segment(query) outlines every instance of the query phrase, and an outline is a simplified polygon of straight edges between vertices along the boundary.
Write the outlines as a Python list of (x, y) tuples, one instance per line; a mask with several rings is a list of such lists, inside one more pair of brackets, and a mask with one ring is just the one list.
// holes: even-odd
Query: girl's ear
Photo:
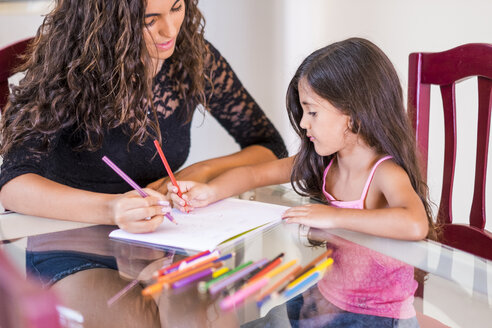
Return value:
[(360, 124), (351, 117), (350, 116), (348, 123), (348, 129), (352, 132), (356, 134), (358, 134), (360, 129)]

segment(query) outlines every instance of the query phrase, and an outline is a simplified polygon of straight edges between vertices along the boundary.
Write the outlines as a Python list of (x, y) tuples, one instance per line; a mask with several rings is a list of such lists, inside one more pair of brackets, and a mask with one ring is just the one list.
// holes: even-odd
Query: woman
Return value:
[[(0, 179), (0, 200), (5, 208), (30, 215), (101, 224), (116, 224), (129, 232), (147, 232), (155, 230), (170, 209), (165, 198), (167, 177), (163, 165), (155, 154), (154, 139), (160, 140), (172, 170), (176, 170), (187, 160), (190, 144), (190, 122), (195, 109), (200, 103), (219, 121), (241, 146), (242, 150), (235, 154), (198, 163), (177, 172), (177, 179), (205, 182), (233, 167), (268, 161), (286, 155), (286, 149), (277, 131), (241, 84), (228, 64), (216, 49), (203, 39), (203, 18), (197, 7), (197, 0), (129, 0), (116, 2), (60, 0), (41, 26), (31, 48), (31, 53), (21, 70), (27, 71), (24, 79), (14, 88), (2, 118), (0, 153), (4, 158)], [(105, 154), (141, 186), (145, 186), (149, 197), (142, 198), (100, 160)]]

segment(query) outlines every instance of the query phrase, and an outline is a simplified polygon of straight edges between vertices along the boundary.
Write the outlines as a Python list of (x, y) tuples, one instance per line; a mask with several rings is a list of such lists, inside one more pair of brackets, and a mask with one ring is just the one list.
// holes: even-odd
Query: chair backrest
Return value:
[(59, 315), (56, 306), (56, 301), (55, 296), (50, 290), (46, 290), (23, 277), (10, 262), (0, 249), (0, 327), (27, 327), (31, 328), (52, 327), (60, 327)]
[(16, 68), (21, 64), (21, 60), (19, 56), (25, 53), (28, 45), (32, 38), (28, 38), (16, 42), (0, 49), (0, 109), (2, 112), (7, 102), (9, 91), (8, 82), (8, 78), (14, 74)]
[[(467, 44), (446, 51), (433, 53), (412, 53), (409, 57), (408, 111), (415, 130), (417, 145), (422, 159), (423, 177), (427, 177), (429, 127), (430, 93), (431, 85), (439, 85), (442, 97), (444, 114), (444, 159), (443, 182), (440, 201), (438, 219), (443, 225), (443, 231), (442, 242), (451, 246), (492, 260), (492, 234), (484, 229), (486, 221), (486, 200), (485, 195), (488, 148), (490, 129), (492, 98), (492, 44)], [(455, 84), (470, 77), (477, 77), (478, 85), (478, 109), (477, 142), (473, 199), (469, 219), (469, 225), (459, 224), (453, 224), (452, 203), (453, 183), (455, 172), (457, 137), (457, 126), (455, 90)]]

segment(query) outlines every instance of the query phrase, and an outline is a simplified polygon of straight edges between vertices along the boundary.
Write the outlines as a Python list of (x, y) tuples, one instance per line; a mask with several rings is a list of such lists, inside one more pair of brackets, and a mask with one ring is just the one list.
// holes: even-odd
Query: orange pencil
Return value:
[(329, 249), (317, 257), (307, 264), (304, 268), (298, 275), (296, 278), (300, 276), (310, 270), (314, 267), (316, 263), (320, 262), (323, 258), (328, 257), (332, 254), (333, 250), (331, 249)]
[(188, 272), (197, 268), (200, 268), (208, 264), (213, 262), (219, 258), (220, 257), (216, 254), (212, 254), (207, 260), (194, 264), (193, 263), (193, 262), (188, 266), (182, 269), (171, 272), (165, 275), (159, 277), (158, 280), (162, 282), (173, 278), (177, 276), (180, 276)]
[(166, 289), (170, 286), (175, 282), (179, 281), (190, 276), (208, 269), (212, 269), (214, 270), (222, 266), (223, 266), (224, 262), (212, 262), (206, 264), (202, 266), (200, 266), (192, 270), (189, 270), (180, 275), (174, 277), (166, 280), (162, 282), (162, 284)]
[(252, 276), (248, 282), (247, 280), (247, 284), (249, 284), (262, 277), (266, 274), (272, 270), (282, 262), (282, 258), (280, 257), (276, 259), (275, 259), (264, 268), (255, 275), (253, 277)]
[(301, 265), (297, 265), (292, 271), (279, 280), (269, 288), (260, 294), (257, 298), (257, 302), (261, 304), (268, 297), (276, 290), (285, 284), (286, 285), (296, 276), (297, 276), (300, 271), (301, 273), (302, 267)]
[[(333, 251), (332, 249), (328, 249), (328, 250), (321, 254), (310, 262), (299, 271), (295, 276), (290, 279), (289, 283), (297, 279), (304, 274), (315, 267), (316, 263), (320, 262), (322, 259), (331, 255)], [(280, 294), (286, 290), (288, 284), (286, 284), (279, 292), (274, 295)]]
[(169, 177), (170, 178), (172, 183), (178, 190), (178, 196), (182, 198), (182, 193), (179, 187), (172, 171), (169, 165), (161, 147), (160, 146), (158, 141), (154, 139), (154, 144), (158, 152), (167, 172)]
[[(159, 292), (165, 287), (167, 288), (173, 283), (189, 276), (207, 269), (212, 268), (216, 269), (222, 266), (224, 262), (209, 262), (191, 269), (188, 269), (183, 272), (179, 271), (175, 271), (168, 275), (160, 277), (157, 282), (153, 284), (148, 286), (142, 290), (142, 295), (146, 296), (154, 294)], [(180, 274), (174, 274), (178, 272)]]
[(158, 278), (158, 277), (171, 272), (177, 270), (182, 263), (185, 262), (190, 262), (195, 259), (210, 254), (210, 250), (207, 250), (188, 257), (181, 260), (177, 262), (175, 262), (168, 266), (162, 268), (158, 270), (153, 274), (154, 278)]

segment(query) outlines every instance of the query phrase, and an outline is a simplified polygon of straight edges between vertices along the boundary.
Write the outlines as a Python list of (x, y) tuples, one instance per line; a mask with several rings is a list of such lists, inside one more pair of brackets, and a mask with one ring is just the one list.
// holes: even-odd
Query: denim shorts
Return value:
[[(265, 317), (247, 323), (241, 326), (243, 328), (261, 328), (288, 327), (298, 328), (306, 327), (329, 328), (327, 327), (348, 328), (371, 328), (375, 327), (380, 328), (388, 327), (397, 328), (416, 328), (420, 327), (416, 318), (404, 319), (392, 318), (349, 312), (338, 309), (336, 313), (320, 314), (322, 310), (316, 308), (317, 304), (305, 304), (304, 297), (304, 293), (309, 293), (312, 288), (319, 288), (315, 285), (305, 292), (291, 299), (286, 303), (273, 308), (267, 313)], [(333, 304), (330, 307), (336, 308)], [(312, 315), (305, 315), (309, 313)]]
[(26, 251), (26, 271), (29, 278), (37, 280), (46, 287), (50, 286), (69, 275), (73, 274), (80, 271), (96, 268), (104, 268), (117, 270), (116, 258), (111, 256), (104, 256), (78, 252), (68, 251), (54, 251), (38, 252)]

